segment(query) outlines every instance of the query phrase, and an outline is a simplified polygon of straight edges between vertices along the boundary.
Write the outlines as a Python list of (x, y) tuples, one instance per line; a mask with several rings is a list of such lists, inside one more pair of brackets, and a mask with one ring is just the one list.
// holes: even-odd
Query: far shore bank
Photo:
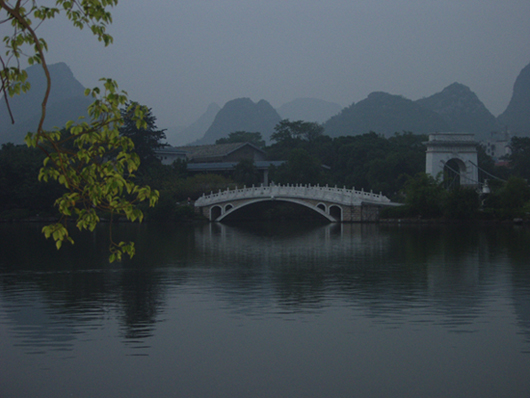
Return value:
[[(381, 219), (377, 221), (359, 222), (353, 222), (360, 224), (385, 224), (392, 225), (407, 224), (430, 225), (472, 224), (488, 226), (491, 225), (530, 225), (530, 220), (518, 218), (509, 220), (503, 220), (499, 219), (489, 220), (478, 219), (470, 220), (444, 219), (425, 219), (417, 218), (395, 218)], [(58, 222), (60, 218), (52, 217), (39, 217), (35, 216), (24, 218), (0, 218), (0, 223), (40, 223), (45, 224)], [(177, 221), (165, 221), (144, 219), (143, 223), (170, 223), (210, 222), (205, 219), (184, 219)], [(121, 216), (111, 222), (115, 223), (134, 223)], [(111, 221), (108, 218), (102, 218), (100, 222), (107, 223)], [(278, 220), (281, 222), (287, 222), (284, 220)], [(68, 221), (72, 222), (73, 220)]]

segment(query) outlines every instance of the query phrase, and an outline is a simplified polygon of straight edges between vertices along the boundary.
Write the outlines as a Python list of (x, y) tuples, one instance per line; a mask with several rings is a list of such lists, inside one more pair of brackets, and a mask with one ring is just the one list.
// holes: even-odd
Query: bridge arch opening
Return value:
[(229, 214), (221, 218), (222, 222), (243, 221), (297, 221), (326, 222), (330, 221), (327, 217), (307, 205), (286, 200), (267, 200), (259, 201), (245, 205), (239, 207)]
[(342, 221), (342, 208), (339, 206), (335, 205), (331, 205), (329, 209), (329, 213), (334, 219), (338, 221)]
[(225, 207), (225, 212), (227, 212), (233, 208), (233, 205), (231, 204), (227, 204)]
[(210, 218), (211, 220), (215, 220), (221, 216), (222, 212), (222, 210), (220, 206), (216, 205), (217, 206), (213, 206), (210, 210)]
[(451, 189), (458, 188), (462, 183), (462, 176), (466, 175), (467, 170), (466, 165), (461, 159), (457, 158), (452, 158), (444, 164), (443, 175), (444, 181), (444, 185), (447, 189)]
[(317, 208), (321, 209), (324, 212), (326, 212), (326, 205), (322, 203), (319, 203), (317, 206)]

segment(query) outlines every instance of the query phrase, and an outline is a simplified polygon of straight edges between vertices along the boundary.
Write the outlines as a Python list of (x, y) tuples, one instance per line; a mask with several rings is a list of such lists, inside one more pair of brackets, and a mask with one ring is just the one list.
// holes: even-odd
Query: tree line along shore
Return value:
[[(435, 178), (425, 174), (425, 142), (429, 137), (411, 132), (395, 133), (391, 138), (372, 132), (363, 135), (332, 137), (325, 135), (321, 125), (311, 122), (282, 120), (275, 128), (270, 145), (266, 145), (259, 132), (232, 132), (216, 143), (249, 142), (263, 150), (268, 160), (281, 160), (285, 163), (269, 169), (269, 180), (284, 184), (318, 184), (368, 190), (381, 193), (404, 206), (385, 209), (381, 214), (382, 219), (407, 220), (526, 220), (530, 213), (530, 188), (527, 182), (530, 177), (530, 137), (512, 137), (510, 144), (511, 154), (504, 159), (501, 165), (488, 155), (482, 146), (478, 146), (478, 165), (482, 171), (481, 183), (488, 182), (488, 194), (475, 189), (460, 187), (457, 176), (441, 175)], [(241, 160), (230, 174), (199, 174), (188, 171), (185, 160), (164, 166), (155, 152), (164, 146), (165, 132), (157, 128), (155, 117), (149, 112), (147, 128), (137, 128), (134, 123), (125, 123), (120, 132), (132, 139), (142, 163), (134, 177), (140, 185), (148, 185), (160, 191), (159, 203), (153, 208), (143, 207), (147, 220), (188, 221), (198, 218), (189, 203), (204, 193), (260, 183), (260, 174), (251, 160)], [(34, 220), (57, 217), (58, 213), (54, 205), (56, 199), (62, 195), (64, 189), (57, 183), (39, 181), (38, 176), (45, 155), (37, 149), (7, 143), (0, 147), (0, 220)]]

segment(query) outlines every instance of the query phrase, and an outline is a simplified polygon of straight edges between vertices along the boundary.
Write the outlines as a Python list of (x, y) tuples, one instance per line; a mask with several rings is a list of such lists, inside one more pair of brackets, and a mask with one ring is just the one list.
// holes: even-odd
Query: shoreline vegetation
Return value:
[[(516, 219), (497, 219), (491, 220), (479, 219), (469, 220), (447, 219), (400, 218), (382, 218), (377, 221), (349, 222), (347, 224), (371, 224), (394, 225), (454, 225), (463, 224), (467, 225), (488, 226), (507, 225), (530, 226), (530, 219), (514, 218)], [(44, 225), (53, 222), (59, 221), (59, 217), (45, 217), (35, 216), (24, 218), (0, 218), (0, 224), (31, 223)], [(197, 214), (196, 217), (183, 218), (175, 221), (167, 220), (152, 220), (146, 219), (142, 223), (164, 223), (187, 224), (193, 224), (210, 223), (207, 219)], [(134, 223), (131, 221), (123, 218), (112, 220), (113, 223)], [(110, 219), (103, 218), (99, 221), (102, 223), (110, 223)], [(281, 223), (294, 221), (280, 218), (277, 221)]]
[[(271, 144), (262, 148), (268, 160), (284, 160), (283, 165), (269, 169), (269, 181), (280, 184), (317, 184), (369, 190), (381, 193), (402, 206), (381, 209), (379, 223), (394, 224), (415, 224), (469, 222), (495, 224), (504, 223), (529, 224), (530, 217), (530, 137), (513, 137), (510, 143), (512, 153), (499, 165), (478, 145), (478, 167), (485, 172), (473, 188), (460, 187), (458, 174), (439, 175), (435, 178), (425, 173), (425, 142), (428, 137), (407, 132), (397, 133), (390, 139), (372, 132), (367, 134), (332, 138), (324, 134), (317, 124), (285, 121), (278, 125)], [(260, 184), (261, 176), (253, 162), (247, 159), (240, 161), (232, 173), (206, 174), (189, 172), (186, 161), (177, 160), (171, 165), (163, 165), (154, 153), (164, 135), (154, 128), (159, 134), (147, 143), (137, 138), (150, 133), (135, 129), (131, 138), (138, 141), (135, 147), (142, 154), (140, 167), (134, 177), (135, 184), (146, 185), (160, 192), (158, 203), (154, 208), (141, 203), (137, 206), (145, 215), (145, 222), (199, 222), (205, 218), (196, 213), (192, 203), (204, 193), (233, 189), (237, 186)], [(54, 182), (45, 183), (37, 180), (44, 156), (40, 151), (20, 145), (4, 144), (0, 147), (0, 222), (54, 222), (62, 220), (54, 201), (64, 193), (64, 187)], [(263, 220), (298, 220), (315, 219), (314, 215), (280, 206), (264, 211)], [(259, 133), (239, 132), (229, 134), (225, 141), (249, 142), (264, 146)], [(98, 211), (98, 217), (103, 221), (124, 222), (125, 218)], [(258, 211), (250, 215), (255, 220)]]

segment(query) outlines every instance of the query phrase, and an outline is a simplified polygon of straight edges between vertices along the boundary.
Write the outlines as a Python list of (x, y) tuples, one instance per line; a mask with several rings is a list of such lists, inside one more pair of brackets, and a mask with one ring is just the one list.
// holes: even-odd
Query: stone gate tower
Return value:
[(423, 143), (427, 146), (426, 157), (426, 173), (436, 177), (440, 172), (444, 173), (444, 168), (450, 160), (452, 164), (457, 166), (460, 177), (460, 184), (464, 186), (478, 186), (477, 147), (478, 143), (474, 139), (474, 134), (460, 133), (434, 133), (429, 135), (429, 141)]

